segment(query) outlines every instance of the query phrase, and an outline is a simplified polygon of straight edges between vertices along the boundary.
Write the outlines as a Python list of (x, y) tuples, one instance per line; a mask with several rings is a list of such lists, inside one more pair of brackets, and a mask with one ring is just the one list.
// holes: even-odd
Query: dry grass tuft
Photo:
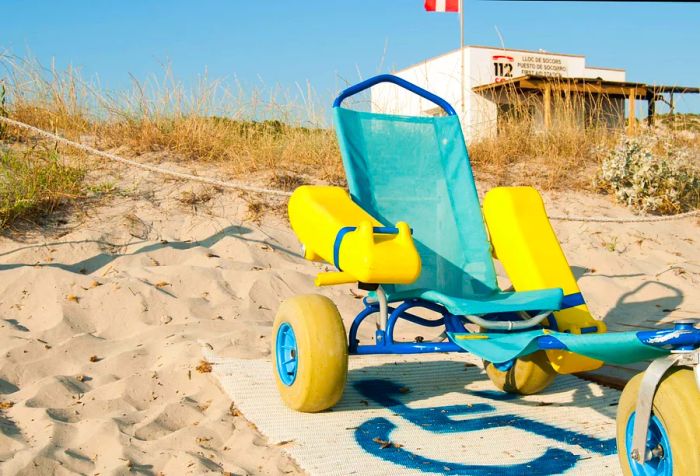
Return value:
[(246, 219), (254, 223), (259, 224), (261, 223), (264, 216), (269, 213), (275, 214), (279, 216), (286, 217), (287, 213), (287, 200), (277, 197), (254, 193), (245, 193), (240, 196), (247, 203), (247, 212)]
[(269, 182), (269, 185), (274, 188), (286, 191), (293, 191), (298, 187), (307, 183), (302, 177), (292, 174), (280, 173), (282, 174), (277, 174), (272, 177)]
[(247, 219), (255, 223), (260, 223), (265, 213), (269, 208), (269, 203), (260, 197), (248, 198), (244, 197), (247, 203)]
[(178, 200), (181, 204), (191, 206), (195, 206), (203, 204), (209, 202), (213, 198), (215, 189), (205, 189), (198, 191), (186, 191), (182, 192), (178, 198)]

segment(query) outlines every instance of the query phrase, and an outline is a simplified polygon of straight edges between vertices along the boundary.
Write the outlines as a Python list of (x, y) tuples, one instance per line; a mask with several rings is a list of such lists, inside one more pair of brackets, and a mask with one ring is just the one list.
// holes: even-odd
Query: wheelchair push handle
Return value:
[(388, 82), (399, 86), (421, 97), (430, 101), (439, 106), (450, 116), (456, 115), (455, 111), (449, 103), (440, 97), (412, 83), (394, 75), (386, 74), (381, 74), (373, 77), (347, 88), (340, 93), (333, 103), (333, 107), (340, 107), (342, 102), (347, 98), (357, 94), (377, 84)]

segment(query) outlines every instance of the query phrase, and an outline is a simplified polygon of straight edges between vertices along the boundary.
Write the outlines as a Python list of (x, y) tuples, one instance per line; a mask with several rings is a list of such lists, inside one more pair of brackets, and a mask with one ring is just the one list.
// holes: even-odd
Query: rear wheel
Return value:
[(541, 392), (551, 384), (557, 374), (550, 364), (545, 351), (538, 351), (527, 356), (519, 358), (505, 365), (498, 365), (484, 360), (484, 367), (489, 378), (497, 388), (505, 392), (526, 395), (535, 394)]
[(330, 299), (320, 295), (303, 295), (293, 297), (283, 302), (279, 309), (273, 326), (272, 343), (273, 363), (277, 386), (284, 403), (292, 409), (303, 412), (317, 412), (325, 410), (336, 404), (342, 396), (347, 374), (348, 350), (344, 325), (336, 307)]
[(617, 436), (618, 456), (623, 472), (627, 476), (676, 475), (690, 475), (697, 474), (700, 467), (700, 392), (694, 378), (693, 371), (686, 368), (678, 367), (670, 370), (661, 381), (655, 393), (647, 437), (647, 453), (650, 457), (641, 464), (630, 457), (637, 398), (643, 374), (638, 374), (627, 384), (622, 393), (618, 407), (617, 418)]

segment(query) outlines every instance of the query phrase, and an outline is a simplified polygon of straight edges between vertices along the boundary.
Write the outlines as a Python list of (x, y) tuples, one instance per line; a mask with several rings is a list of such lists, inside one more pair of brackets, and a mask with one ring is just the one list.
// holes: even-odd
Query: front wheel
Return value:
[(670, 370), (661, 381), (654, 396), (652, 413), (647, 434), (647, 446), (646, 451), (649, 458), (642, 463), (635, 461), (629, 454), (632, 443), (636, 404), (643, 373), (638, 374), (625, 386), (620, 399), (617, 415), (617, 438), (618, 456), (623, 472), (627, 476), (676, 475), (696, 475), (700, 469), (700, 392), (694, 378), (693, 371), (687, 368), (677, 367)]
[(325, 410), (336, 404), (342, 396), (347, 375), (348, 357), (348, 349), (344, 325), (336, 307), (330, 299), (320, 295), (302, 295), (293, 297), (283, 302), (278, 311), (273, 325), (272, 340), (273, 365), (278, 389), (285, 404), (292, 409), (303, 412), (317, 412)]

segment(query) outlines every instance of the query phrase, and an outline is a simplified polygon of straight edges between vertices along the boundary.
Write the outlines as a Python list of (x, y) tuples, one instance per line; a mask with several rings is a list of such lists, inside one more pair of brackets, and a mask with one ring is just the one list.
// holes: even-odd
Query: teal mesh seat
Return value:
[(498, 287), (489, 243), (464, 140), (458, 117), (454, 115), (442, 117), (412, 117), (353, 111), (337, 106), (334, 110), (334, 118), (350, 192), (353, 200), (385, 225), (393, 225), (399, 221), (405, 221), (414, 229), (413, 236), (422, 261), (421, 277), (413, 284), (384, 286), (390, 301), (418, 298), (442, 304), (454, 315), (481, 315), (504, 312), (560, 310), (563, 294), (561, 288), (523, 292), (501, 292)]

